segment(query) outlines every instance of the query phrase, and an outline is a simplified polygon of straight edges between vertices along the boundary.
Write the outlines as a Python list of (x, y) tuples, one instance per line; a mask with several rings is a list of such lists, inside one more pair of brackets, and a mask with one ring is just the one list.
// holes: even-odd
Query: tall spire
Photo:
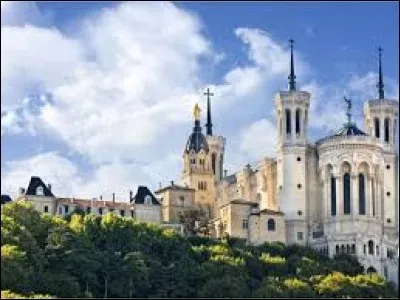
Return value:
[(384, 99), (384, 88), (382, 72), (381, 55), (382, 57), (382, 49), (379, 45), (378, 49), (379, 55), (379, 77), (377, 86), (378, 90), (379, 99)]
[(205, 126), (206, 126), (206, 134), (212, 136), (212, 128), (211, 113), (210, 96), (214, 96), (215, 95), (211, 92), (210, 91), (208, 87), (206, 92), (203, 94), (207, 96), (207, 122)]
[(296, 84), (295, 80), (296, 78), (294, 70), (294, 66), (293, 51), (293, 47), (294, 41), (295, 40), (291, 39), (288, 41), (290, 42), (291, 52), (291, 66), (290, 75), (288, 76), (289, 82), (289, 91), (295, 91), (296, 89)]

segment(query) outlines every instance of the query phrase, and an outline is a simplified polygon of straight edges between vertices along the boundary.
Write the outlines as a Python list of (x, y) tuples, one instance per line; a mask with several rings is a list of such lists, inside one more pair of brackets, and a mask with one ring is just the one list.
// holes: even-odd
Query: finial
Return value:
[(384, 99), (384, 88), (382, 72), (382, 66), (381, 61), (382, 51), (383, 51), (381, 47), (379, 45), (378, 49), (379, 55), (379, 77), (377, 86), (378, 90), (379, 99)]
[(347, 104), (347, 110), (346, 114), (348, 119), (348, 124), (352, 123), (351, 122), (351, 108), (352, 106), (351, 99), (349, 99), (345, 97), (344, 96), (344, 100)]
[(214, 96), (215, 95), (211, 92), (210, 92), (209, 88), (207, 88), (207, 92), (203, 93), (203, 94), (207, 96), (207, 122), (205, 126), (206, 126), (206, 134), (212, 136), (212, 130), (211, 113), (210, 96)]
[(198, 104), (199, 103), (196, 103), (193, 110), (193, 114), (195, 121), (198, 121), (200, 118), (200, 114), (201, 110)]
[(293, 51), (293, 47), (294, 41), (295, 40), (291, 39), (288, 41), (290, 42), (291, 54), (291, 64), (290, 75), (288, 76), (289, 82), (289, 90), (291, 91), (295, 91), (296, 89), (296, 84), (295, 80), (296, 78), (294, 70), (294, 66)]

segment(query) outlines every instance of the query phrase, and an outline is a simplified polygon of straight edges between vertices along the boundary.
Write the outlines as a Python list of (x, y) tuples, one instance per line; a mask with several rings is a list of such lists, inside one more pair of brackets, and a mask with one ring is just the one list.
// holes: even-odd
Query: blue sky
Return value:
[(178, 2), (171, 3), (90, 2), (2, 2), (1, 85), (2, 89), (1, 162), (2, 193), (16, 194), (19, 186), (26, 186), (31, 175), (38, 175), (53, 185), (56, 194), (64, 196), (111, 197), (112, 191), (123, 200), (140, 184), (154, 188), (171, 180), (178, 180), (182, 164), (181, 155), (192, 126), (192, 106), (197, 101), (205, 109), (204, 89), (209, 86), (216, 93), (212, 103), (214, 132), (227, 138), (226, 168), (233, 173), (248, 163), (254, 164), (264, 156), (275, 156), (276, 127), (274, 97), (279, 90), (286, 90), (289, 64), (288, 39), (294, 38), (298, 87), (312, 93), (310, 123), (310, 142), (314, 141), (338, 129), (345, 120), (343, 95), (351, 97), (354, 103), (353, 115), (359, 127), (363, 128), (362, 106), (365, 101), (376, 97), (377, 45), (383, 46), (383, 67), (387, 98), (398, 98), (399, 23), (397, 2)]

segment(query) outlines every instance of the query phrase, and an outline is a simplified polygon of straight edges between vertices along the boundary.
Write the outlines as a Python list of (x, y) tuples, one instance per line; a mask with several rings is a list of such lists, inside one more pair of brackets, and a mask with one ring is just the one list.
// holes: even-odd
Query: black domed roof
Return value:
[(207, 153), (209, 149), (207, 141), (204, 135), (201, 131), (200, 123), (197, 119), (195, 122), (195, 127), (194, 125), (193, 131), (189, 137), (189, 138), (186, 145), (185, 151), (188, 152), (192, 150), (194, 150), (197, 154), (202, 148)]
[(347, 123), (334, 135), (337, 136), (353, 136), (368, 135), (365, 133), (356, 126), (356, 124), (352, 123)]

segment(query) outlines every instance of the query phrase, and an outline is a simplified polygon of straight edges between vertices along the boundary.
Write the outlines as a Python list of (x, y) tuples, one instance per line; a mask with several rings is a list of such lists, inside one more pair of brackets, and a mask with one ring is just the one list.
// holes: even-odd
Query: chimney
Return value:
[(114, 204), (115, 202), (115, 193), (112, 194), (112, 200)]
[(227, 171), (229, 171), (225, 169), (224, 172), (224, 178), (227, 177)]
[(50, 184), (48, 184), (47, 187), (51, 193), (51, 191), (52, 185)]
[(174, 185), (174, 181), (171, 181), (171, 187), (175, 186)]
[(159, 182), (159, 189), (163, 188), (162, 187), (161, 182)]
[(132, 202), (133, 198), (133, 193), (131, 189), (129, 192), (129, 201)]
[(102, 199), (102, 195), (101, 194), (99, 198), (101, 202)]
[(19, 189), (19, 193), (20, 195), (24, 195), (25, 193), (25, 188), (20, 187)]

